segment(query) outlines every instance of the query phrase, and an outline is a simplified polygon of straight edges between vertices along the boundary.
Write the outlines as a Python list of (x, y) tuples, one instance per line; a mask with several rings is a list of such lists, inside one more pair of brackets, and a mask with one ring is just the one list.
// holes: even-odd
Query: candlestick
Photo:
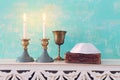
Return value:
[(48, 40), (50, 39), (42, 39), (41, 42), (43, 48), (43, 52), (40, 57), (37, 57), (39, 58), (35, 61), (40, 62), (53, 62), (53, 59), (48, 55), (47, 48), (48, 43), (49, 44)]
[(46, 38), (46, 16), (47, 15), (43, 14), (43, 39)]
[(24, 50), (23, 54), (19, 57), (18, 57), (16, 61), (19, 62), (33, 62), (35, 60), (33, 58), (29, 56), (27, 49), (28, 44), (29, 46), (29, 40), (31, 39), (22, 39), (22, 43)]
[(26, 20), (26, 14), (24, 12), (23, 19), (23, 39), (27, 39), (27, 33)]

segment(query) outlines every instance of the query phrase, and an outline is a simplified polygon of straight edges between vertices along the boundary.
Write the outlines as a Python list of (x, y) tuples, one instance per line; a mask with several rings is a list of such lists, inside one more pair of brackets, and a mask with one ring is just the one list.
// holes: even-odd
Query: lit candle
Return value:
[(26, 14), (24, 12), (23, 17), (23, 39), (27, 39), (27, 33), (26, 20)]
[(43, 39), (46, 38), (46, 16), (47, 15), (43, 14)]

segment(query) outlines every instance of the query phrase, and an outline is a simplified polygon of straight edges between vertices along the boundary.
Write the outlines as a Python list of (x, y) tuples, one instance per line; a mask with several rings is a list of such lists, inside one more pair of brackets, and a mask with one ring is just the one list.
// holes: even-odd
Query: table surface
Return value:
[(104, 65), (109, 66), (120, 66), (120, 59), (103, 59), (101, 60), (101, 64), (88, 64), (74, 63), (66, 63), (65, 61), (61, 61), (47, 62), (44, 63), (40, 62), (16, 62), (16, 60), (14, 59), (0, 59), (0, 65), (7, 64), (25, 64), (23, 65), (28, 64), (39, 64), (43, 65), (41, 64), (45, 65), (45, 64), (49, 65), (53, 64), (51, 65), (59, 65), (57, 64), (61, 65), (59, 64), (64, 65), (72, 65), (70, 64), (75, 65), (97, 65), (102, 66), (102, 65), (106, 66)]
[(77, 70), (75, 69), (82, 70), (113, 70), (117, 71), (120, 70), (120, 59), (107, 59), (101, 60), (101, 64), (88, 64), (72, 63), (67, 63), (64, 61), (57, 61), (45, 63), (33, 62), (16, 62), (16, 60), (14, 59), (0, 59), (0, 69), (21, 69), (19, 70), (28, 69), (40, 69), (45, 70), (43, 69), (50, 70), (64, 70), (62, 69), (69, 70)]

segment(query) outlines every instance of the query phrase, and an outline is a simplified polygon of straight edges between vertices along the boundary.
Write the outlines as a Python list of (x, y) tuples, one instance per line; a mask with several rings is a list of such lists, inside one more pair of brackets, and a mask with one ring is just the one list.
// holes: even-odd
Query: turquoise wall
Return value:
[(67, 32), (65, 40), (65, 42), (61, 47), (61, 53), (64, 58), (64, 53), (70, 50), (75, 44), (83, 42), (88, 42), (94, 44), (101, 52), (102, 58), (105, 59), (119, 59), (120, 57), (120, 28), (120, 0), (0, 0), (0, 58), (16, 58), (22, 54), (23, 50), (21, 43), (22, 36), (23, 32), (22, 30), (23, 26), (23, 13), (27, 13), (27, 25), (29, 37), (31, 39), (28, 47), (29, 49), (29, 53), (32, 57), (36, 58), (41, 54), (42, 50), (40, 39), (42, 39), (42, 13), (46, 13), (47, 18), (46, 20), (47, 32), (46, 34), (48, 38), (50, 38), (49, 42), (48, 51), (49, 55), (54, 58), (57, 56), (57, 45), (55, 45), (52, 31), (55, 30), (66, 30)]

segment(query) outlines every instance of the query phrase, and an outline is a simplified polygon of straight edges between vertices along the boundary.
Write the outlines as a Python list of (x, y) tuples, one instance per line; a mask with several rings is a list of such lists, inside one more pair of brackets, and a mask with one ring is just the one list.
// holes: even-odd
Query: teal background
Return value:
[(21, 43), (22, 36), (23, 30), (22, 32), (23, 24), (23, 13), (27, 13), (27, 25), (29, 37), (31, 39), (28, 47), (30, 56), (34, 57), (35, 58), (39, 57), (42, 52), (41, 42), (40, 39), (42, 39), (42, 15), (44, 12), (47, 16), (46, 26), (47, 28), (47, 32), (46, 34), (49, 39), (50, 37), (48, 48), (48, 52), (51, 57), (54, 58), (56, 57), (58, 52), (58, 48), (56, 44), (54, 43), (54, 39), (52, 31), (55, 30), (66, 30), (67, 32), (65, 40), (65, 42), (61, 47), (61, 54), (64, 58), (64, 54), (72, 48), (75, 44), (85, 42), (94, 44), (101, 52), (102, 58), (105, 59), (120, 59), (120, 30), (120, 0), (0, 0), (0, 58), (15, 58), (15, 59), (22, 54), (23, 50)]

